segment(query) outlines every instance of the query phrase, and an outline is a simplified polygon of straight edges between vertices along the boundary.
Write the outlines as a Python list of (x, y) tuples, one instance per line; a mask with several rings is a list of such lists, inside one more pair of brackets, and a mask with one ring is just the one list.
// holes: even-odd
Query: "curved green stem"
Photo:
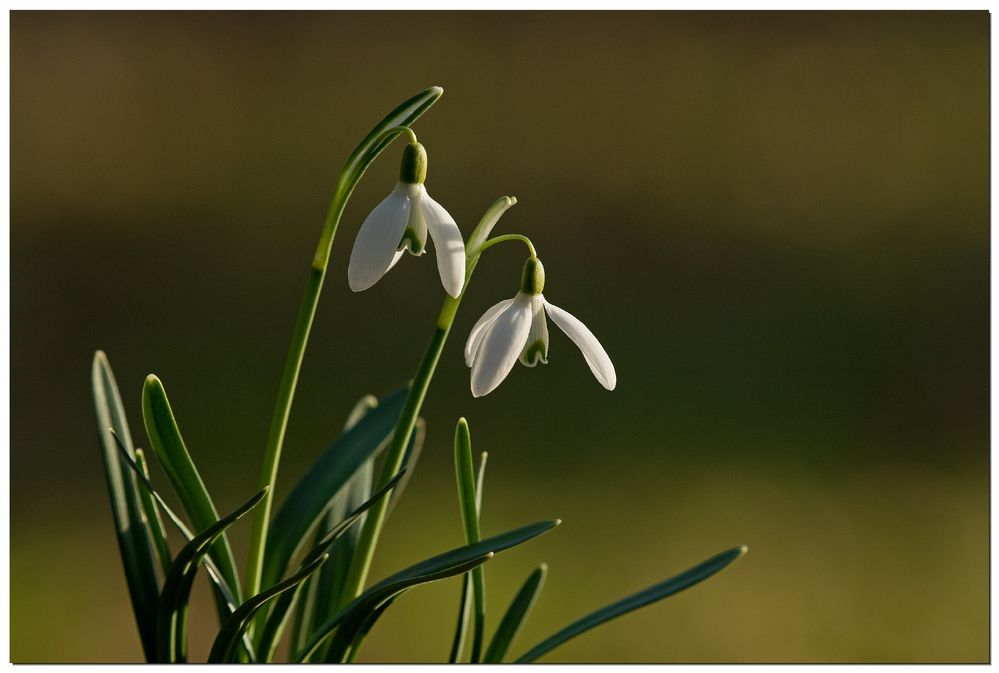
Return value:
[(519, 241), (524, 243), (529, 248), (531, 258), (537, 258), (536, 250), (533, 244), (528, 237), (518, 234), (505, 234), (490, 239), (483, 243), (478, 250), (478, 254), (480, 254), (489, 248), (497, 244), (508, 241)]
[[(350, 165), (349, 161), (338, 181), (336, 189), (325, 219), (312, 264), (312, 270), (317, 271), (324, 271), (327, 267), (332, 244), (341, 215), (357, 182), (360, 177), (360, 173), (352, 181), (349, 172)], [(408, 126), (395, 126), (384, 130), (377, 135), (370, 144), (379, 148), (375, 154), (380, 152), (397, 137), (405, 133), (409, 136), (411, 142), (416, 142), (416, 134)], [(363, 174), (364, 168), (359, 172)]]
[[(266, 442), (259, 480), (261, 487), (272, 486), (275, 482), (286, 430), (301, 366), (327, 269), (332, 245), (340, 219), (355, 186), (374, 159), (399, 135), (407, 132), (413, 139), (416, 135), (407, 127), (439, 99), (444, 91), (438, 87), (431, 87), (407, 100), (389, 114), (358, 146), (348, 159), (340, 175), (322, 228), (284, 366)], [(252, 597), (259, 593), (262, 567), (274, 490), (269, 488), (263, 501), (254, 514), (244, 579), (244, 596)]]
[[(459, 304), (464, 293), (464, 288), (458, 298), (446, 297), (429, 343), (411, 384), (406, 402), (386, 453), (386, 457), (374, 488), (381, 488), (400, 468), (405, 455), (405, 449), (411, 436), (424, 399), (452, 325)], [(376, 545), (386, 518), (389, 499), (385, 498), (374, 505), (369, 511), (356, 546), (341, 596), (341, 606), (358, 596), (364, 588)], [(466, 288), (477, 261), (469, 263), (465, 279)]]
[[(463, 288), (457, 298), (446, 296), (438, 316), (433, 334), (411, 384), (408, 396), (391, 441), (385, 453), (386, 457), (374, 488), (381, 488), (400, 468), (421, 407), (460, 304), (485, 246), (475, 249), (466, 244), (467, 266)], [(338, 608), (342, 607), (361, 594), (365, 585), (377, 543), (386, 518), (389, 498), (383, 498), (369, 510), (353, 554)], [(516, 203), (516, 199), (501, 196), (485, 213), (476, 232), (485, 224), (491, 229), (503, 212)]]

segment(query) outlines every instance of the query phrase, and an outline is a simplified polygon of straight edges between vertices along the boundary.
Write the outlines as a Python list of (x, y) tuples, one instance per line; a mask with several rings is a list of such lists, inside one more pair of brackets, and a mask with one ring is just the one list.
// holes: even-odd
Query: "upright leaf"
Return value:
[[(112, 429), (111, 433), (116, 441), (121, 459), (131, 468), (139, 483), (138, 487), (145, 494), (151, 496), (188, 543), (196, 537), (183, 521), (172, 509), (155, 489), (149, 478), (148, 470), (129, 455), (125, 446)], [(219, 570), (210, 557), (205, 556), (202, 561), (216, 594), (220, 616), (223, 621), (237, 608), (238, 601)], [(243, 645), (251, 660), (255, 659), (252, 643), (244, 636)], [(136, 459), (144, 460), (141, 450), (136, 449)], [(154, 614), (154, 641), (155, 639), (155, 623), (156, 617)], [(165, 575), (169, 574), (169, 564), (165, 571)], [(155, 641), (154, 651), (150, 658), (150, 662), (155, 654)]]
[[(300, 564), (299, 571), (311, 564), (319, 557), (326, 554), (329, 549), (362, 518), (364, 513), (376, 502), (387, 494), (402, 479), (403, 473), (399, 473), (368, 499), (359, 506), (324, 535), (305, 556)], [(298, 594), (297, 590), (283, 595), (271, 611), (261, 632), (259, 650), (262, 662), (270, 661), (290, 610)]]
[[(331, 558), (319, 571), (298, 589), (293, 625), (290, 640), (293, 652), (304, 645), (313, 624), (329, 616), (330, 604), (338, 600), (337, 585), (342, 584), (358, 529), (351, 528), (335, 542), (330, 552)], [(369, 459), (338, 493), (315, 531), (313, 545), (318, 545), (325, 535), (342, 521), (351, 510), (370, 497), (370, 488), (373, 471), (373, 460)], [(348, 415), (343, 428), (344, 432), (350, 430), (370, 411), (379, 405), (377, 398), (370, 394), (364, 396), (357, 402)]]
[(539, 595), (547, 572), (547, 565), (543, 563), (535, 569), (527, 579), (511, 603), (495, 633), (484, 658), (484, 663), (502, 663), (507, 651), (519, 632)]
[(515, 663), (530, 663), (569, 640), (612, 619), (682, 591), (706, 579), (724, 568), (743, 555), (748, 550), (744, 545), (723, 552), (676, 576), (594, 612), (571, 624), (538, 644), (519, 657)]
[(406, 473), (390, 496), (386, 517), (389, 517), (400, 500), (410, 480), (421, 455), (426, 435), (426, 421), (421, 417), (417, 417), (413, 433), (403, 459), (402, 468)]
[[(219, 520), (218, 512), (199, 473), (192, 460), (181, 435), (163, 385), (155, 375), (148, 375), (143, 388), (143, 417), (151, 446), (173, 485), (195, 529), (202, 530), (209, 528)], [(227, 538), (224, 533), (211, 549), (211, 555), (227, 583), (239, 598), (239, 582), (232, 550)]]
[[(163, 523), (155, 498), (149, 490), (141, 487), (137, 487), (144, 513), (150, 527), (151, 538), (159, 560), (164, 573), (168, 572), (171, 561), (171, 556)], [(150, 477), (148, 466), (144, 454), (141, 449), (135, 448), (135, 461), (143, 476), (144, 480), (148, 481)]]
[[(122, 459), (132, 470), (139, 482), (139, 487), (151, 496), (185, 539), (190, 542), (195, 536), (179, 516), (172, 509), (160, 494), (154, 488), (145, 469), (139, 466), (138, 462), (128, 455), (126, 448), (112, 430), (112, 434), (117, 441), (120, 455)], [(202, 560), (212, 582), (228, 609), (226, 615), (230, 614), (238, 605), (235, 597), (222, 575), (209, 556)], [(136, 449), (136, 458), (140, 455), (141, 451)]]
[(378, 407), (367, 413), (354, 427), (340, 435), (317, 459), (302, 477), (281, 505), (270, 525), (262, 571), (261, 586), (270, 586), (278, 581), (286, 570), (290, 561), (306, 542), (309, 531), (317, 524), (340, 491), (367, 460), (377, 455), (382, 450), (400, 415), (408, 387), (402, 387), (382, 399)]
[(252, 620), (255, 613), (269, 601), (289, 590), (294, 589), (314, 572), (330, 557), (325, 552), (300, 569), (295, 575), (249, 599), (235, 611), (223, 625), (217, 635), (209, 655), (208, 663), (232, 663), (236, 661), (240, 640)]
[(212, 544), (230, 526), (260, 503), (267, 491), (265, 487), (232, 513), (209, 526), (183, 547), (174, 560), (168, 573), (160, 597), (157, 624), (156, 650), (158, 663), (182, 663), (186, 661), (187, 642), (186, 637), (186, 612), (198, 565), (209, 551)]
[(118, 542), (133, 610), (145, 656), (150, 661), (155, 655), (155, 635), (158, 588), (149, 525), (143, 514), (139, 497), (131, 471), (121, 463), (115, 432), (120, 439), (125, 452), (131, 456), (133, 449), (128, 424), (116, 382), (106, 355), (101, 351), (96, 351), (92, 364), (92, 387), (101, 451)]
[[(466, 544), (474, 544), (480, 541), (480, 531), (479, 522), (481, 499), (474, 472), (469, 428), (465, 418), (460, 418), (456, 427), (454, 449), (454, 457), (459, 504)], [(479, 566), (470, 572), (464, 583), (460, 614), (452, 649), (452, 661), (457, 662), (460, 657), (469, 621), (472, 625), (472, 645), (470, 657), (470, 663), (480, 663), (484, 633), (485, 607), (485, 594), (483, 568)], [(471, 589), (471, 607), (466, 609), (469, 602), (468, 593)], [(480, 480), (484, 472), (480, 468)]]

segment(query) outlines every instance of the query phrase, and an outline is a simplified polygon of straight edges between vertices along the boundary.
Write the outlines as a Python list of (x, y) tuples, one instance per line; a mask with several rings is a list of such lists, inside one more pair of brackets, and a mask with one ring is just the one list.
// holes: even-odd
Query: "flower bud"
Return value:
[(426, 177), (428, 161), (426, 152), (422, 144), (415, 142), (409, 144), (405, 147), (402, 159), (400, 171), (400, 181), (409, 184), (423, 184)]
[(523, 267), (522, 274), (520, 291), (530, 296), (541, 294), (543, 290), (545, 282), (545, 275), (544, 268), (540, 260), (536, 257), (532, 257), (527, 259)]

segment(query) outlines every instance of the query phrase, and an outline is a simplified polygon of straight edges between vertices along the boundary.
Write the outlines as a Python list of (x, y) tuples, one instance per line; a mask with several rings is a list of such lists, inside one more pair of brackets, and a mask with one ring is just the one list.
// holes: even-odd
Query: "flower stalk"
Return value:
[[(399, 421), (395, 429), (374, 489), (383, 487), (401, 468), (406, 449), (442, 351), (454, 321), (458, 308), (479, 260), (480, 254), (488, 245), (476, 250), (469, 244), (465, 246), (468, 263), (462, 290), (457, 297), (445, 296), (432, 336), (414, 377)], [(377, 544), (386, 518), (389, 498), (385, 498), (374, 505), (368, 513), (355, 549), (341, 596), (341, 607), (359, 595), (364, 588)], [(486, 212), (469, 240), (474, 242), (476, 234), (487, 228), (486, 236), (504, 212), (517, 202), (514, 197), (501, 197)]]
[[(394, 110), (365, 138), (348, 159), (339, 177), (319, 238), (285, 362), (266, 441), (259, 480), (260, 488), (272, 486), (276, 480), (285, 435), (300, 371), (328, 266), (331, 249), (341, 217), (354, 188), (370, 163), (399, 135), (407, 134), (414, 143), (417, 138), (409, 126), (443, 94), (441, 87), (432, 87), (406, 101)], [(254, 514), (243, 584), (244, 595), (253, 596), (259, 593), (262, 567), (274, 490), (270, 487)]]

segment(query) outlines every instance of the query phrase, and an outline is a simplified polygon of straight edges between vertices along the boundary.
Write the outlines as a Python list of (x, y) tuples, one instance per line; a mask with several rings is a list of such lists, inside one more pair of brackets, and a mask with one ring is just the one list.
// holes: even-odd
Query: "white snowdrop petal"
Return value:
[(508, 308), (500, 313), (487, 329), (484, 337), (474, 357), (471, 374), (471, 390), (474, 397), (484, 396), (496, 388), (509, 373), (522, 350), (531, 326), (531, 304), (529, 296), (519, 293)]
[(422, 210), (435, 251), (439, 273), (445, 290), (449, 295), (456, 297), (460, 294), (464, 281), (466, 267), (465, 246), (459, 229), (455, 221), (443, 207), (429, 196), (424, 189), (422, 197)]
[(608, 390), (613, 390), (616, 385), (616, 373), (612, 362), (604, 349), (593, 334), (582, 322), (566, 311), (548, 302), (544, 302), (548, 314), (555, 323), (580, 349), (591, 371), (598, 381)]
[(486, 311), (473, 327), (467, 340), (464, 353), (466, 365), (470, 367), (472, 366), (474, 356), (483, 339), (488, 328), (500, 313), (511, 305), (515, 299), (509, 299), (499, 302)]
[(376, 283), (398, 260), (397, 250), (408, 220), (411, 201), (406, 192), (405, 185), (398, 183), (395, 188), (367, 217), (361, 227), (355, 240), (348, 266), (348, 280), (350, 288), (355, 292), (366, 290)]

